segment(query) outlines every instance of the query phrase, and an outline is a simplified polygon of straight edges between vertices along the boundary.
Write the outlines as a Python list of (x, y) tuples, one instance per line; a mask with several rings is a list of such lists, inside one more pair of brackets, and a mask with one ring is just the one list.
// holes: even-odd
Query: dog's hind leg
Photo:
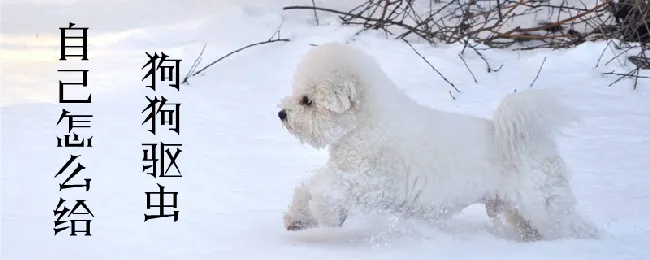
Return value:
[(532, 227), (527, 220), (523, 218), (515, 208), (505, 202), (497, 196), (496, 198), (488, 199), (484, 200), (487, 215), (493, 220), (500, 222), (500, 220), (504, 220), (506, 225), (514, 230), (517, 236), (517, 240), (521, 242), (531, 242), (541, 240), (542, 237), (538, 230)]
[(539, 231), (544, 239), (549, 239), (573, 237), (581, 238), (598, 236), (596, 227), (584, 219), (576, 212), (576, 202), (570, 187), (570, 176), (564, 162), (559, 154), (555, 136), (561, 132), (561, 128), (579, 119), (579, 113), (561, 103), (556, 97), (551, 96), (548, 92), (537, 90), (512, 93), (503, 99), (493, 118), (494, 140), (496, 150), (503, 172), (507, 174), (509, 188), (504, 186), (506, 199), (521, 218), (527, 221), (529, 225)]
[(485, 199), (484, 198), (483, 203), (485, 203), (487, 215), (491, 218), (496, 218), (503, 212), (504, 208), (504, 202), (497, 197), (498, 198), (492, 199)]
[(520, 188), (515, 200), (512, 204), (521, 218), (526, 220), (529, 225), (538, 230), (544, 239), (571, 238), (599, 238), (598, 228), (579, 214), (576, 209), (577, 203), (571, 190), (568, 177), (563, 160), (557, 156), (549, 156), (536, 160), (531, 160), (526, 164), (530, 166), (523, 174), (529, 175), (526, 182), (520, 184)]
[(517, 236), (517, 240), (521, 242), (532, 242), (540, 240), (543, 238), (540, 232), (535, 228), (531, 226), (529, 222), (521, 216), (517, 210), (510, 207), (508, 207), (501, 213), (507, 223), (515, 230)]

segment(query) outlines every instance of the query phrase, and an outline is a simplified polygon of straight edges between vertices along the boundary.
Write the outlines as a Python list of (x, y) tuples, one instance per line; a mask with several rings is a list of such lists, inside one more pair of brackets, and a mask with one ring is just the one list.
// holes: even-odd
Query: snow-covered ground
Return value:
[[(403, 42), (387, 39), (381, 33), (369, 32), (353, 37), (359, 28), (339, 26), (336, 17), (321, 16), (321, 26), (315, 26), (310, 12), (280, 12), (282, 4), (311, 4), (306, 0), (267, 1), (203, 0), (173, 1), (55, 0), (3, 0), (2, 5), (1, 102), (2, 235), (1, 260), (84, 259), (384, 259), (650, 259), (650, 80), (641, 80), (636, 91), (629, 79), (608, 87), (617, 77), (601, 75), (609, 71), (628, 72), (632, 65), (620, 61), (605, 62), (618, 54), (609, 47), (597, 68), (598, 60), (606, 42), (587, 43), (570, 50), (523, 52), (492, 50), (483, 52), (493, 67), (504, 66), (499, 72), (486, 73), (485, 63), (473, 52), (466, 52), (465, 59), (478, 80), (476, 84), (458, 54), (463, 46), (413, 45), (463, 93), (457, 93)], [(463, 214), (439, 227), (385, 216), (352, 216), (341, 229), (318, 229), (295, 232), (285, 231), (281, 220), (295, 185), (328, 158), (326, 152), (303, 146), (283, 129), (277, 117), (277, 103), (290, 92), (292, 75), (299, 59), (314, 45), (331, 41), (348, 42), (375, 55), (388, 75), (415, 100), (430, 107), (490, 118), (499, 101), (508, 93), (528, 89), (545, 57), (546, 61), (533, 88), (552, 89), (567, 102), (583, 111), (585, 123), (569, 128), (560, 145), (574, 176), (572, 183), (580, 203), (579, 210), (604, 230), (600, 240), (562, 240), (519, 244), (496, 234), (481, 205), (469, 208)], [(227, 58), (181, 86), (180, 93), (161, 85), (156, 93), (145, 87), (141, 67), (148, 61), (145, 52), (162, 52), (181, 60), (181, 76), (185, 74), (206, 43), (202, 66), (244, 45), (268, 39), (282, 22), (281, 36), (292, 41), (253, 47)], [(184, 144), (178, 162), (183, 178), (154, 178), (142, 172), (142, 143), (159, 141)], [(61, 196), (69, 202), (84, 198), (93, 214), (92, 237), (72, 237), (65, 231), (54, 237), (54, 211)], [(181, 128), (179, 137), (166, 130), (153, 137), (142, 124), (147, 97), (158, 94), (181, 104)], [(59, 69), (89, 69), (89, 89), (92, 94), (92, 105), (57, 105)], [(59, 29), (71, 22), (90, 27), (89, 62), (58, 62)], [(73, 113), (93, 114), (92, 128), (77, 131), (83, 136), (93, 136), (93, 148), (56, 148), (56, 137), (65, 134), (65, 125), (55, 125), (63, 108)], [(157, 191), (156, 182), (179, 194), (179, 222), (166, 218), (143, 222), (143, 214), (154, 213), (146, 208), (145, 192)], [(59, 190), (57, 185), (68, 176), (54, 176), (72, 154), (82, 155), (77, 160), (87, 167), (72, 182), (92, 177), (90, 191)], [(76, 97), (87, 95), (88, 90), (79, 90)]]

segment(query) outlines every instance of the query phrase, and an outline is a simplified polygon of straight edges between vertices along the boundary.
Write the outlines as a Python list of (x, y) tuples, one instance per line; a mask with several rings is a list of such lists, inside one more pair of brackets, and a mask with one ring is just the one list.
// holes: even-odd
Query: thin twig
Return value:
[[(386, 16), (387, 10), (390, 4), (390, 2), (391, 1), (387, 0), (385, 1), (385, 5), (382, 11), (381, 17), (380, 19), (381, 21), (385, 20)], [(380, 28), (384, 24), (380, 23), (378, 23), (373, 27), (376, 29)]]
[(194, 72), (199, 65), (203, 57), (203, 54), (207, 44), (204, 44), (204, 45), (201, 51), (196, 59), (188, 71), (182, 83), (187, 83), (187, 79), (191, 76), (189, 75)]
[(542, 70), (544, 64), (546, 60), (546, 57), (544, 57), (544, 58), (541, 65), (540, 66), (537, 72), (536, 76), (532, 82), (531, 83), (529, 87), (533, 87), (534, 82), (535, 83), (539, 76)]
[(316, 25), (319, 26), (319, 19), (317, 13), (316, 7), (315, 0), (312, 0), (312, 5), (314, 8), (314, 10), (313, 10), (316, 21)]
[(313, 10), (313, 9), (321, 11), (333, 13), (342, 15), (346, 15), (353, 18), (359, 18), (364, 19), (368, 21), (378, 23), (376, 22), (399, 26), (416, 31), (419, 31), (415, 27), (407, 25), (404, 22), (388, 20), (384, 20), (373, 18), (368, 17), (364, 17), (360, 15), (341, 11), (336, 10), (327, 8), (316, 7), (306, 6), (287, 6), (282, 8), (285, 10)]
[[(603, 48), (603, 49), (596, 63), (595, 69), (596, 67), (597, 69), (600, 64), (601, 60), (604, 56), (605, 52), (606, 52), (607, 48)], [(612, 40), (608, 41), (607, 46), (609, 46), (609, 45), (611, 41)]]
[(636, 90), (637, 88), (638, 83), (638, 79), (646, 79), (650, 78), (650, 77), (646, 76), (642, 76), (638, 75), (640, 71), (640, 68), (636, 68), (625, 74), (619, 73), (614, 73), (613, 71), (608, 73), (602, 73), (605, 75), (613, 75), (620, 76), (617, 80), (609, 84), (608, 87), (610, 87), (625, 78), (634, 78), (634, 82), (633, 89)]
[(474, 74), (470, 68), (469, 67), (464, 58), (462, 54), (458, 54), (458, 55), (463, 62), (465, 66), (470, 73), (475, 83), (479, 83), (478, 82)]
[(248, 48), (260, 45), (263, 45), (276, 42), (288, 42), (291, 40), (289, 39), (282, 38), (278, 38), (276, 39), (271, 39), (261, 42), (251, 44), (247, 45), (229, 53), (213, 62), (207, 65), (201, 69), (193, 73), (186, 77), (185, 78), (182, 83), (187, 83), (189, 78), (193, 76), (195, 76), (199, 74), (211, 66), (228, 57), (232, 55)]
[(410, 44), (407, 40), (403, 39), (404, 42), (419, 56), (438, 74), (439, 75), (449, 84), (453, 87), (456, 92), (460, 93), (460, 92), (456, 86), (452, 83), (443, 75), (424, 57)]
[(281, 38), (281, 29), (283, 25), (284, 21), (284, 16), (281, 21), (281, 22), (278, 27), (274, 33), (269, 39), (270, 40), (277, 36), (278, 39)]
[(469, 47), (483, 60), (486, 65), (487, 71), (489, 73), (493, 72), (497, 72), (502, 69), (503, 65), (502, 63), (499, 67), (500, 68), (494, 69), (492, 68), (490, 64), (480, 51), (473, 45), (469, 44), (469, 40), (464, 40), (464, 46), (462, 52), (461, 50), (461, 54), (463, 54), (466, 48)]

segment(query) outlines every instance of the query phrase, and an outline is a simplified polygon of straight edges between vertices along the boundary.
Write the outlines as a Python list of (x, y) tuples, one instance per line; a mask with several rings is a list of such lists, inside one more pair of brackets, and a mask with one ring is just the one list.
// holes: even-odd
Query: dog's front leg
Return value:
[(293, 201), (284, 217), (285, 227), (289, 230), (298, 230), (310, 228), (318, 226), (341, 226), (347, 217), (347, 201), (344, 184), (336, 171), (327, 168), (323, 168), (316, 171), (314, 175), (305, 183), (296, 188), (294, 195)]
[(292, 202), (289, 206), (288, 210), (284, 216), (284, 222), (286, 230), (300, 230), (315, 227), (317, 222), (312, 215), (309, 208), (309, 203), (311, 199), (311, 195), (308, 189), (305, 184), (301, 184), (295, 189)]
[(311, 213), (316, 220), (319, 226), (334, 227), (340, 227), (343, 223), (347, 217), (347, 211), (345, 205), (346, 204), (344, 199), (324, 193), (318, 193), (313, 195), (313, 196), (309, 203), (309, 208)]

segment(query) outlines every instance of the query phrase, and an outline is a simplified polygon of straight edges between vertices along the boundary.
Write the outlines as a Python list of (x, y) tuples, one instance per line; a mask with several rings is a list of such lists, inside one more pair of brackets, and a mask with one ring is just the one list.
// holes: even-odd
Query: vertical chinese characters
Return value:
[[(65, 192), (71, 189), (81, 189), (86, 192), (90, 191), (91, 179), (85, 171), (86, 167), (82, 164), (81, 153), (83, 149), (92, 148), (92, 136), (89, 132), (93, 115), (82, 113), (83, 108), (91, 103), (91, 94), (87, 98), (79, 99), (69, 98), (65, 93), (67, 89), (80, 86), (85, 89), (88, 85), (88, 70), (84, 69), (72, 70), (66, 70), (60, 69), (59, 73), (76, 73), (78, 81), (72, 82), (64, 82), (59, 79), (58, 90), (58, 103), (67, 105), (62, 110), (56, 126), (67, 125), (63, 137), (57, 136), (57, 148), (67, 148), (71, 153), (69, 159), (65, 161), (54, 176), (59, 181), (59, 191), (62, 193), (54, 210), (54, 236), (63, 231), (69, 232), (70, 236), (77, 236), (81, 233), (85, 236), (91, 236), (91, 222), (94, 216), (86, 200), (76, 198), (75, 203), (67, 203)], [(78, 27), (73, 23), (69, 23), (68, 27), (60, 27), (61, 50), (59, 62), (65, 62), (69, 59), (78, 59), (82, 61), (88, 61), (87, 43), (88, 27)], [(80, 104), (82, 105), (72, 108), (73, 104)], [(72, 205), (71, 210), (67, 205)]]
[[(158, 139), (142, 143), (143, 151), (142, 163), (143, 161), (142, 173), (153, 178), (183, 177), (177, 161), (182, 152), (182, 144), (164, 142)], [(145, 108), (141, 112), (144, 118), (142, 124), (152, 136), (159, 136), (160, 131), (167, 131), (179, 136), (181, 127), (181, 103), (174, 103), (164, 96), (155, 94), (151, 96), (145, 96), (147, 101)], [(167, 83), (168, 87), (180, 92), (179, 78), (180, 60), (171, 59), (165, 52), (152, 54), (146, 53), (149, 61), (141, 68), (147, 72), (141, 81), (150, 80), (146, 87), (157, 93), (159, 89), (157, 87), (159, 82)], [(145, 192), (146, 198), (146, 209), (150, 210), (152, 214), (144, 214), (144, 222), (154, 219), (173, 217), (174, 222), (178, 221), (178, 192), (165, 191), (166, 187), (160, 184), (161, 180), (156, 183), (158, 188), (157, 192)]]

